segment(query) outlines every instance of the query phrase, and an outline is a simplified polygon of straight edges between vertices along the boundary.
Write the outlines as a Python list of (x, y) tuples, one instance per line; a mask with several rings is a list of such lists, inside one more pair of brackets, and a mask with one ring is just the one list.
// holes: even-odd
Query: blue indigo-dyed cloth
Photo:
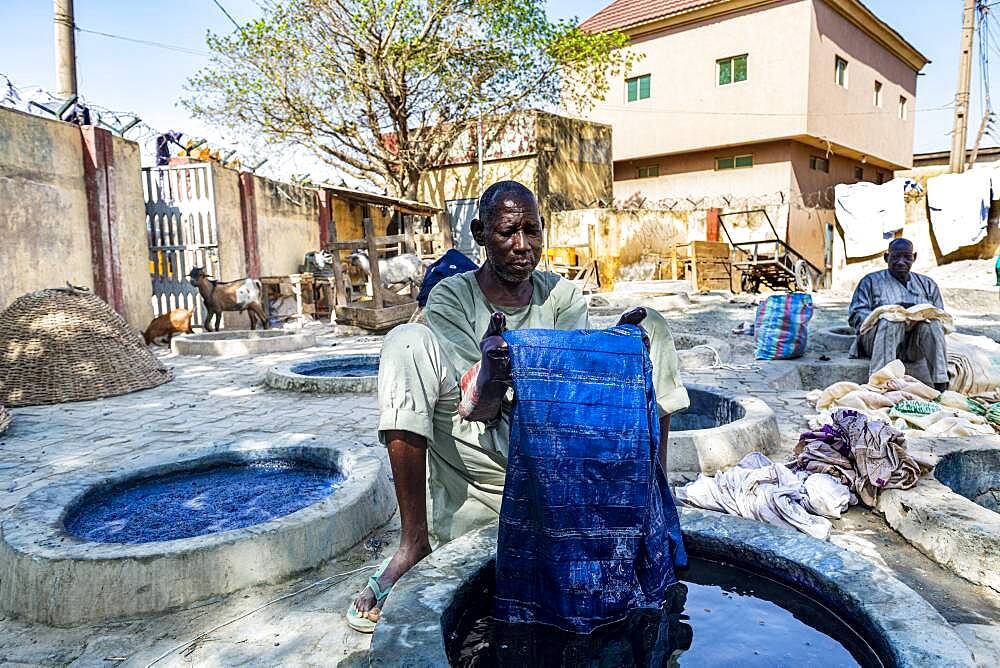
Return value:
[(511, 420), (507, 473), (500, 515), (496, 568), (495, 618), (505, 623), (547, 623), (573, 632), (588, 633), (599, 625), (620, 619), (634, 608), (660, 607), (666, 587), (677, 581), (673, 567), (686, 565), (678, 515), (657, 457), (659, 427), (650, 359), (638, 327), (627, 325), (604, 330), (517, 330), (503, 334), (509, 345), (515, 398)]

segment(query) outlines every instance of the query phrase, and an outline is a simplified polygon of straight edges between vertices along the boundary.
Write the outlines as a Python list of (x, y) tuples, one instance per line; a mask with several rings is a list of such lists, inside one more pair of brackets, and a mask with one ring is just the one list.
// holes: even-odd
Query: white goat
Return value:
[[(397, 283), (407, 283), (419, 285), (423, 282), (424, 266), (417, 254), (407, 253), (392, 257), (378, 260), (380, 283), (384, 287)], [(371, 271), (370, 261), (366, 252), (359, 250), (346, 257), (347, 261), (353, 265), (359, 267), (370, 279)]]

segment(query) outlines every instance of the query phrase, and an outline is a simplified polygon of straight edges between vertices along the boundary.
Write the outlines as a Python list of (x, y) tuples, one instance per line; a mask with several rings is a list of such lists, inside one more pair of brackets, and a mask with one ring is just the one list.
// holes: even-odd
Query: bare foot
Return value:
[[(387, 567), (378, 580), (379, 588), (383, 591), (390, 587), (411, 568), (431, 552), (431, 546), (427, 543), (413, 547), (400, 546)], [(376, 609), (380, 609), (385, 599), (376, 606), (376, 597), (370, 586), (365, 586), (355, 599), (355, 607), (361, 615)]]

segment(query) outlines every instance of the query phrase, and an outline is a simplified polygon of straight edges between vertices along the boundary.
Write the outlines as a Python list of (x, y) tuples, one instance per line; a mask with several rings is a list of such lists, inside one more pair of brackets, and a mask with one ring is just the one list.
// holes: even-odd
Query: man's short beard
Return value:
[(486, 254), (487, 258), (486, 260), (489, 265), (491, 271), (504, 283), (515, 284), (523, 282), (529, 278), (537, 265), (537, 262), (523, 274), (511, 272), (501, 267), (499, 263), (495, 262), (491, 253), (487, 249)]

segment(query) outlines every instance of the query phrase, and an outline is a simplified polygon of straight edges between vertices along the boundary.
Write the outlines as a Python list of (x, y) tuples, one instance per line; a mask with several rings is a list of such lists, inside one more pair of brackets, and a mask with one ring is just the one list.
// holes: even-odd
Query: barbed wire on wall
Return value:
[[(273, 168), (269, 171), (278, 178), (287, 179), (292, 170), (285, 168), (292, 161), (271, 145), (248, 150), (244, 142), (231, 141), (224, 138), (209, 139), (173, 129), (164, 130), (150, 125), (137, 112), (117, 110), (89, 101), (83, 96), (66, 98), (36, 85), (17, 86), (7, 74), (0, 72), (0, 106), (42, 117), (85, 125), (93, 124), (139, 145), (144, 164), (157, 164), (167, 158), (182, 155), (216, 161), (225, 166), (242, 171), (256, 172), (267, 164)], [(299, 178), (310, 183), (311, 178)]]

